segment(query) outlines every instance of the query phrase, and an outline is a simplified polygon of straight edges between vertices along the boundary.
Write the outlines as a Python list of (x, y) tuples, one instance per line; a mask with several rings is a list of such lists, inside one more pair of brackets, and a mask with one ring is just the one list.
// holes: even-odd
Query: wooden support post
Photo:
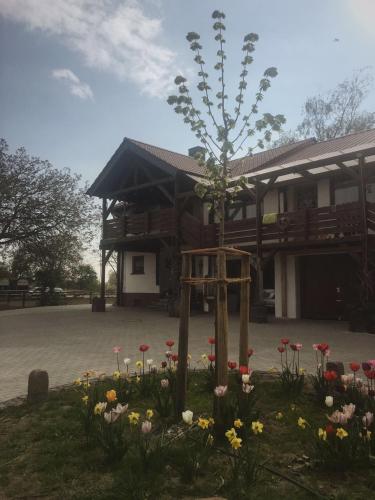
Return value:
[(287, 278), (287, 258), (285, 254), (281, 252), (280, 256), (281, 278), (281, 294), (282, 292), (281, 301), (281, 312), (282, 318), (287, 318), (288, 314), (287, 307), (287, 291), (288, 287)]
[[(246, 281), (241, 282), (240, 301), (240, 329), (239, 352), (239, 366), (247, 366), (248, 360), (248, 336), (249, 320), (250, 298), (250, 283)], [(250, 278), (250, 256), (241, 256), (241, 278)]]
[[(105, 298), (105, 276), (106, 256), (106, 252), (104, 248), (101, 251), (101, 282), (100, 295), (102, 300), (106, 299)], [(105, 230), (104, 228), (107, 215), (107, 199), (103, 197), (102, 204), (102, 239), (106, 238), (105, 237)]]
[[(180, 309), (179, 340), (178, 349), (178, 362), (176, 388), (176, 416), (179, 418), (185, 409), (187, 385), (187, 367), (188, 345), (189, 328), (190, 308), (191, 285), (187, 283), (182, 282)], [(182, 259), (182, 278), (191, 278), (192, 262), (191, 254), (183, 254)]]
[(368, 235), (367, 212), (366, 185), (364, 174), (364, 158), (362, 155), (359, 159), (359, 197), (361, 209), (363, 234), (362, 239), (362, 271), (363, 275), (362, 279), (363, 287), (363, 301), (367, 304), (369, 297), (369, 292), (371, 287), (369, 281), (368, 253)]
[(261, 188), (258, 183), (256, 186), (256, 261), (257, 267), (256, 290), (256, 302), (259, 304), (263, 304), (264, 299), (263, 284), (262, 252), (262, 220), (261, 207), (262, 197)]
[(227, 386), (228, 382), (228, 368), (227, 364), (228, 360), (228, 322), (227, 299), (227, 284), (225, 283), (226, 275), (226, 255), (224, 251), (219, 250), (217, 257), (217, 275), (218, 279), (217, 290), (217, 326), (215, 334), (216, 338), (215, 346), (216, 358), (215, 367), (216, 365), (216, 381), (217, 385)]

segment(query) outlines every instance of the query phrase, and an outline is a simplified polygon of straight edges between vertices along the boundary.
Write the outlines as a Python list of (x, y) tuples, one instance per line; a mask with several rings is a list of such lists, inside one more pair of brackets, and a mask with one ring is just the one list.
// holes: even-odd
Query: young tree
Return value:
[(275, 67), (266, 68), (258, 85), (253, 104), (245, 107), (245, 95), (247, 87), (248, 66), (253, 62), (252, 54), (259, 38), (256, 33), (248, 33), (243, 40), (243, 54), (238, 91), (233, 110), (229, 110), (225, 70), (225, 61), (227, 57), (224, 48), (226, 41), (224, 35), (226, 28), (224, 24), (225, 14), (215, 9), (212, 15), (214, 21), (213, 28), (218, 45), (217, 61), (213, 68), (218, 72), (219, 89), (216, 95), (216, 106), (213, 100), (213, 91), (209, 83), (206, 65), (202, 55), (202, 46), (200, 42), (200, 35), (194, 32), (189, 32), (186, 37), (194, 54), (194, 60), (198, 66), (199, 81), (197, 88), (199, 92), (211, 125), (207, 123), (201, 112), (195, 105), (184, 76), (177, 76), (174, 81), (178, 88), (178, 94), (169, 96), (168, 103), (174, 107), (174, 111), (182, 116), (183, 120), (191, 129), (202, 144), (206, 152), (207, 158), (200, 155), (197, 160), (206, 167), (206, 181), (195, 186), (197, 194), (208, 201), (219, 217), (219, 247), (224, 245), (225, 206), (234, 196), (243, 183), (234, 184), (230, 176), (229, 162), (256, 132), (262, 132), (262, 137), (257, 140), (256, 146), (247, 148), (251, 155), (256, 147), (262, 148), (271, 141), (272, 131), (279, 131), (285, 120), (284, 116), (265, 113), (251, 125), (251, 119), (259, 113), (259, 106), (271, 84), (271, 80), (278, 75)]
[[(175, 79), (179, 94), (169, 96), (167, 101), (183, 119), (203, 145), (206, 154), (197, 157), (200, 164), (205, 167), (205, 180), (196, 185), (196, 193), (208, 202), (219, 218), (219, 247), (224, 247), (225, 216), (226, 206), (241, 188), (247, 188), (245, 178), (236, 183), (231, 177), (230, 161), (245, 146), (247, 141), (257, 133), (262, 133), (255, 146), (247, 149), (251, 155), (255, 147), (264, 148), (265, 143), (270, 142), (273, 131), (279, 131), (285, 120), (284, 116), (265, 113), (256, 119), (252, 126), (251, 121), (259, 112), (259, 106), (264, 97), (265, 92), (270, 88), (272, 79), (278, 75), (275, 67), (266, 68), (258, 84), (253, 103), (249, 106), (244, 104), (247, 85), (248, 68), (253, 61), (252, 53), (259, 38), (256, 33), (249, 33), (243, 38), (241, 69), (237, 95), (232, 110), (228, 102), (227, 83), (225, 69), (226, 54), (224, 48), (226, 41), (224, 36), (226, 28), (224, 24), (225, 14), (216, 9), (212, 15), (214, 21), (213, 28), (218, 46), (216, 63), (214, 68), (218, 73), (219, 88), (215, 95), (209, 83), (209, 77), (203, 57), (199, 34), (190, 31), (186, 36), (198, 67), (199, 80), (197, 87), (208, 118), (204, 117), (201, 110), (196, 107), (185, 77), (179, 75)], [(226, 386), (228, 382), (227, 369), (228, 339), (227, 290), (225, 279), (225, 255), (222, 250), (217, 253), (218, 270), (217, 275), (217, 308), (215, 334), (216, 340), (215, 350), (216, 356), (216, 384)], [(214, 406), (215, 420), (218, 426), (223, 414), (223, 402), (217, 401)], [(178, 371), (179, 385), (186, 379), (182, 369), (184, 365), (180, 363)], [(258, 269), (260, 272), (260, 258), (258, 258)]]
[(10, 153), (5, 139), (0, 139), (0, 250), (6, 248), (9, 253), (9, 248), (15, 248), (21, 244), (27, 243), (39, 245), (41, 241), (55, 238), (62, 234), (79, 235), (81, 239), (89, 235), (93, 218), (94, 205), (92, 200), (85, 195), (84, 186), (80, 186), (80, 176), (71, 173), (68, 169), (60, 170), (53, 168), (49, 162), (38, 158), (29, 156), (24, 148), (20, 148), (14, 154)]

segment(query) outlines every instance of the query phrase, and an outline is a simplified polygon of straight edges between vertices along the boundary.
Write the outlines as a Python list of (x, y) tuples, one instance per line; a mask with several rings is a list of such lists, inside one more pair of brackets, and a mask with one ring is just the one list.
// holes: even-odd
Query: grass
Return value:
[[(193, 482), (184, 476), (186, 457), (184, 449), (178, 446), (166, 451), (166, 457), (155, 456), (155, 467), (145, 476), (138, 470), (136, 462), (131, 466), (134, 457), (126, 455), (121, 463), (108, 465), (100, 448), (91, 443), (87, 446), (78, 414), (81, 404), (80, 395), (72, 388), (51, 393), (48, 401), (41, 404), (6, 408), (0, 412), (0, 498), (32, 498), (92, 500), (101, 499), (129, 499), (140, 500), (148, 498), (167, 500), (181, 498), (192, 499), (217, 495), (238, 500), (226, 486), (225, 471), (227, 457), (214, 452), (207, 465)], [(256, 406), (260, 419), (264, 424), (264, 433), (259, 437), (262, 468), (259, 479), (249, 491), (246, 498), (268, 499), (293, 499), (326, 498), (358, 500), (374, 498), (375, 482), (375, 469), (357, 470), (343, 474), (333, 473), (317, 468), (313, 460), (307, 433), (298, 428), (296, 423), (299, 416), (306, 418), (316, 428), (325, 423), (325, 410), (318, 406), (312, 394), (307, 392), (296, 402), (283, 398), (277, 381), (259, 381), (255, 383), (258, 397)], [(204, 382), (201, 375), (197, 373), (192, 375), (189, 387), (187, 407), (193, 410), (195, 415), (203, 414), (210, 415), (212, 410), (212, 399), (202, 388)], [(138, 399), (131, 402), (129, 409), (142, 411), (153, 406), (151, 399)], [(285, 417), (281, 420), (276, 420), (275, 416), (280, 410)]]

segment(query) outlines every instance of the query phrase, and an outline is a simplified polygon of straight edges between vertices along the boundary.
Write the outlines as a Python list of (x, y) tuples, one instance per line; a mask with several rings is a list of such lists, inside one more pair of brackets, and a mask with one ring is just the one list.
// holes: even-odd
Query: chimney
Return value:
[(193, 158), (196, 158), (196, 155), (199, 154), (203, 156), (203, 159), (205, 159), (205, 155), (206, 151), (204, 147), (200, 146), (194, 146), (196, 147), (189, 148), (188, 151), (188, 155)]

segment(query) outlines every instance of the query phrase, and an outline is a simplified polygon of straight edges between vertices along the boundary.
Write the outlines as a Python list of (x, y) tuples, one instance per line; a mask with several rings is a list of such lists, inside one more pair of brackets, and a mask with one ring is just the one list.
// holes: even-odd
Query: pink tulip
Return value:
[(117, 354), (121, 352), (122, 351), (122, 347), (120, 346), (114, 346), (113, 349), (113, 353)]
[(214, 390), (215, 395), (218, 397), (224, 397), (227, 391), (227, 386), (217, 386)]
[(146, 421), (143, 422), (141, 428), (142, 433), (146, 434), (151, 432), (152, 426), (151, 422), (146, 420)]

